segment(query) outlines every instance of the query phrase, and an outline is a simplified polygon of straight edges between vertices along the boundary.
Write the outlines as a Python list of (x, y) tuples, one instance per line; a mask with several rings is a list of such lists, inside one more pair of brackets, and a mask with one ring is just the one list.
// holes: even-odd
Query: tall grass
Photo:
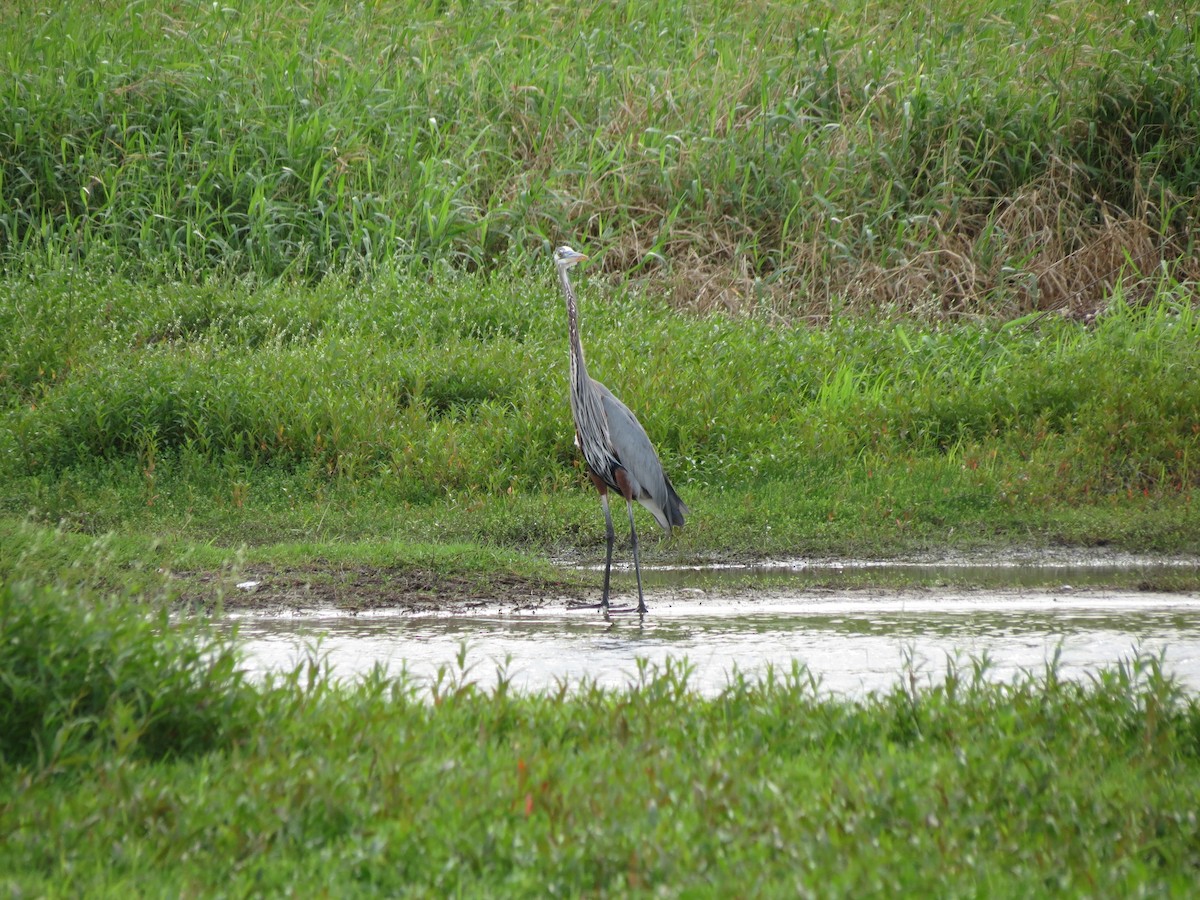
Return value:
[(201, 277), (208, 272), (313, 278), (385, 264), (420, 271), (437, 262), (477, 270), (569, 238), (602, 249), (604, 270), (650, 279), (683, 306), (741, 308), (767, 303), (784, 315), (826, 315), (837, 302), (944, 314), (968, 311), (1015, 315), (1033, 309), (1094, 310), (1118, 280), (1140, 297), (1163, 265), (1180, 278), (1196, 277), (1194, 213), (1200, 174), (1200, 20), (1190, 11), (1159, 12), (1094, 0), (1048, 7), (1022, 0), (993, 3), (687, 3), (675, 0), (554, 8), (512, 2), (357, 4), (240, 0), (218, 4), (70, 3), (51, 9), (19, 4), (3, 14), (0, 107), (0, 256), (11, 271), (33, 258), (78, 259), (127, 271)]

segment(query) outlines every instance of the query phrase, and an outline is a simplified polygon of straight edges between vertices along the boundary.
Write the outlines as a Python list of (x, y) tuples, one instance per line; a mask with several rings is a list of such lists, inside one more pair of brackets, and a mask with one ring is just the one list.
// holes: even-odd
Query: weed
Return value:
[[(105, 617), (63, 593), (5, 589), (5, 623), (19, 622), (21, 641), (0, 655), (0, 684), (24, 698), (39, 690), (51, 698), (40, 721), (80, 722), (83, 701), (104, 689), (164, 678), (151, 723), (207, 721), (199, 756), (178, 736), (159, 746), (137, 715), (136, 690), (122, 686), (73, 736), (70, 753), (42, 759), (25, 753), (0, 759), (0, 868), (7, 888), (95, 893), (128, 886), (165, 891), (328, 889), (340, 893), (465, 893), (738, 891), (750, 866), (763, 893), (857, 894), (884, 886), (891, 892), (1042, 891), (1046, 885), (1117, 893), (1181, 891), (1195, 879), (1200, 711), (1152, 658), (1137, 656), (1085, 683), (1063, 680), (1052, 667), (1005, 683), (989, 678), (986, 659), (951, 668), (936, 688), (913, 681), (856, 702), (822, 695), (801, 667), (752, 679), (737, 675), (713, 698), (691, 690), (687, 662), (642, 667), (629, 687), (609, 691), (587, 683), (540, 695), (477, 687), (465, 649), (431, 694), (377, 671), (354, 684), (335, 684), (316, 650), (291, 672), (260, 685), (245, 684), (219, 660), (202, 661), (162, 630)], [(68, 619), (89, 654), (47, 653), (30, 669), (20, 648), (59, 646)], [(6, 749), (25, 733), (22, 721), (5, 724)]]
[(1150, 294), (1160, 271), (1195, 279), (1194, 208), (1199, 120), (1195, 19), (1186, 13), (1139, 12), (1093, 0), (1051, 13), (1022, 0), (916, 8), (900, 3), (694, 8), (660, 0), (555, 13), (489, 0), (462, 10), (416, 3), (352, 7), (257, 0), (232, 6), (195, 6), (169, 14), (130, 5), (13, 11), (2, 30), (7, 87), (0, 94), (0, 254), (10, 271), (64, 259), (141, 275), (202, 280), (210, 274), (310, 280), (393, 267), (404, 271), (491, 270), (569, 236), (603, 249), (602, 269), (646, 280), (682, 307), (770, 310), (789, 318), (884, 306), (939, 316), (978, 313), (1013, 316), (1041, 308), (1092, 314), (1118, 280), (1134, 295)]
[(166, 611), (153, 612), (138, 604), (104, 601), (76, 592), (62, 592), (12, 582), (0, 584), (0, 626), (5, 636), (0, 657), (0, 766), (28, 765), (42, 777), (87, 766), (109, 754), (135, 753), (155, 760), (201, 754), (246, 734), (249, 695), (231, 645), (185, 626), (169, 624)]

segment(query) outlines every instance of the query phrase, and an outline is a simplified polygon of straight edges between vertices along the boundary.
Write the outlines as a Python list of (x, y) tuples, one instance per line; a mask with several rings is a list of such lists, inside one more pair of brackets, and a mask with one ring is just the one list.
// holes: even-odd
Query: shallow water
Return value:
[[(1069, 585), (1075, 588), (1101, 586), (1195, 574), (1200, 567), (1200, 560), (1190, 557), (1168, 559), (1102, 551), (1086, 552), (1074, 550), (1016, 554), (1000, 557), (964, 556), (942, 560), (788, 559), (744, 564), (659, 566), (642, 569), (646, 588), (711, 587), (714, 583), (741, 588), (784, 583), (793, 589), (816, 586), (852, 585), (866, 580), (874, 584), (950, 584), (1009, 589)], [(632, 588), (632, 574), (627, 566), (613, 568), (621, 574)], [(582, 568), (602, 573), (604, 567), (597, 565)]]
[(921, 682), (937, 682), (944, 676), (948, 659), (964, 664), (986, 655), (991, 678), (1007, 680), (1023, 670), (1041, 671), (1058, 654), (1060, 675), (1078, 678), (1132, 657), (1137, 650), (1165, 656), (1166, 668), (1192, 690), (1200, 690), (1200, 598), (1180, 594), (1064, 589), (1060, 590), (894, 591), (749, 591), (740, 597), (679, 588), (669, 594), (648, 594), (653, 613), (640, 622), (637, 616), (613, 616), (609, 622), (594, 611), (575, 611), (559, 606), (526, 613), (508, 610), (451, 615), (415, 615), (398, 613), (289, 615), (237, 620), (249, 670), (257, 673), (290, 669), (316, 648), (339, 677), (350, 678), (379, 664), (423, 681), (458, 672), (458, 658), (466, 645), (467, 679), (486, 687), (494, 684), (502, 667), (515, 688), (537, 690), (587, 679), (613, 688), (636, 681), (639, 658), (662, 666), (668, 658), (685, 659), (693, 669), (690, 684), (708, 695), (721, 690), (734, 670), (757, 676), (771, 666), (786, 672), (797, 662), (818, 679), (822, 691), (852, 696), (889, 688), (905, 673), (905, 660), (911, 660)]

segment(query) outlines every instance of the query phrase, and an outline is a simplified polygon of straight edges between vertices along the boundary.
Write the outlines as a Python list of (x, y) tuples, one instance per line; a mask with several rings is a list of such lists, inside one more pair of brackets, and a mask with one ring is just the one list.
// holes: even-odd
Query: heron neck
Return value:
[(577, 307), (575, 296), (569, 281), (566, 269), (560, 269), (559, 275), (567, 306), (571, 365), (571, 378), (573, 385), (586, 384), (588, 377), (579, 331)]

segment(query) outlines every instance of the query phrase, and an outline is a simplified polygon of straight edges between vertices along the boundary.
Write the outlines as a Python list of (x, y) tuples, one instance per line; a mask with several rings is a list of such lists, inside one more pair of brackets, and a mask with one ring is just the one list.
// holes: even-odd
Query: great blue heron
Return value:
[(616, 490), (626, 501), (631, 533), (631, 541), (638, 591), (638, 614), (648, 612), (643, 596), (637, 535), (632, 503), (635, 499), (649, 510), (669, 536), (674, 526), (682, 526), (688, 509), (674, 490), (645, 431), (633, 413), (602, 384), (588, 376), (579, 334), (576, 299), (568, 277), (568, 270), (588, 257), (564, 244), (555, 251), (554, 257), (567, 308), (570, 351), (570, 403), (576, 429), (576, 442), (583, 454), (590, 478), (599, 492), (606, 523), (606, 559), (602, 598), (599, 604), (587, 606), (610, 612), (609, 594), (614, 532), (608, 497), (609, 489)]

